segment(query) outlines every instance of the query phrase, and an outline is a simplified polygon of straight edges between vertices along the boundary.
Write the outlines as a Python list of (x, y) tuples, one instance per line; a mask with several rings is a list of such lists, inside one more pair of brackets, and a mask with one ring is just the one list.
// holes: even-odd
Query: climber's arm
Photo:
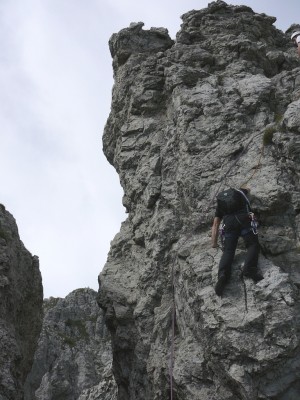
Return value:
[(212, 241), (212, 247), (215, 248), (217, 247), (218, 235), (219, 228), (221, 221), (222, 220), (218, 217), (215, 217), (213, 221), (212, 230), (212, 237), (211, 235)]

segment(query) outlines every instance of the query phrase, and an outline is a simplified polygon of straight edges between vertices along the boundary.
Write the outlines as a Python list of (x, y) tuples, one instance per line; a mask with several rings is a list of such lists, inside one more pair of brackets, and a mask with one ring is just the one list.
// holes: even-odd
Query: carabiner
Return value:
[(254, 213), (250, 212), (252, 213), (249, 213), (249, 216), (251, 220), (251, 226), (253, 234), (256, 235), (258, 234), (257, 230), (258, 226), (258, 223), (256, 218), (254, 214)]
[(224, 251), (225, 245), (225, 225), (223, 222), (220, 226), (219, 230), (219, 234), (221, 243), (221, 247), (222, 251)]

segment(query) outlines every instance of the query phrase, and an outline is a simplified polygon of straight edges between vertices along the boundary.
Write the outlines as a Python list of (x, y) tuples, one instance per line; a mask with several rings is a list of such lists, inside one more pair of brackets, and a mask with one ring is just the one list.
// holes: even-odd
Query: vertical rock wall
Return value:
[(53, 298), (45, 300), (43, 326), (34, 360), (33, 366), (26, 382), (25, 389), (25, 400), (116, 400), (116, 387), (111, 370), (112, 357), (111, 352), (110, 336), (104, 324), (102, 312), (99, 308), (96, 301), (96, 292), (91, 289), (77, 289), (68, 295), (65, 299)]
[(23, 386), (27, 375), (30, 371), (42, 322), (42, 311), (43, 293), (38, 258), (30, 254), (25, 248), (19, 237), (17, 226), (12, 215), (5, 210), (4, 206), (0, 205), (0, 400), (23, 400)]
[[(255, 13), (247, 6), (230, 6), (221, 0), (210, 4), (207, 9), (189, 12), (182, 17), (183, 22), (174, 44), (164, 29), (142, 30), (142, 23), (134, 24), (112, 36), (110, 43), (115, 79), (111, 110), (103, 137), (104, 152), (119, 174), (124, 193), (123, 203), (129, 215), (112, 243), (106, 266), (100, 276), (99, 300), (113, 339), (113, 366), (121, 400), (160, 400), (170, 398), (169, 368), (172, 339), (171, 327), (173, 304), (176, 310), (173, 380), (174, 386), (173, 400), (252, 400), (256, 399), (297, 400), (300, 392), (299, 313), (300, 261), (300, 169), (300, 69), (299, 60), (289, 38), (273, 26), (275, 18)], [(241, 280), (240, 273), (244, 249), (239, 245), (230, 282), (220, 300), (213, 292), (221, 251), (210, 247), (210, 227), (214, 213), (214, 195), (224, 187), (240, 185), (246, 181), (252, 189), (252, 202), (261, 222), (260, 234), (261, 252), (259, 264), (265, 278), (256, 285), (250, 280)]]

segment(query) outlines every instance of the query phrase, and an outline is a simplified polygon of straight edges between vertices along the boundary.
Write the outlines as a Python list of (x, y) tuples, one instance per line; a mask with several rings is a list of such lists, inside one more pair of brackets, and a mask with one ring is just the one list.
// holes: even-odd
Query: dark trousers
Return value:
[(230, 277), (231, 271), (231, 266), (233, 262), (238, 241), (240, 236), (243, 238), (247, 251), (244, 264), (244, 268), (243, 273), (249, 277), (253, 277), (257, 273), (257, 269), (259, 250), (259, 244), (257, 236), (252, 231), (250, 226), (237, 229), (233, 230), (225, 231), (225, 236), (224, 251), (219, 264), (219, 268), (218, 277), (225, 277), (227, 281)]

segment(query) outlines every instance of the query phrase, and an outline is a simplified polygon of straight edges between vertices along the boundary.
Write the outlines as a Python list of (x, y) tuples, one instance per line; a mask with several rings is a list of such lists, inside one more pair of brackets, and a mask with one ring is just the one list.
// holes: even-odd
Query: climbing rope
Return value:
[[(175, 354), (175, 327), (176, 315), (175, 292), (175, 276), (174, 271), (177, 258), (178, 250), (172, 259), (171, 276), (172, 298), (171, 323), (171, 334), (170, 357), (169, 368), (170, 390), (170, 400), (173, 400), (174, 386), (174, 375), (173, 377)], [(203, 213), (205, 215), (207, 214), (212, 204), (220, 190), (230, 172), (247, 150), (250, 144), (258, 136), (262, 134), (260, 132), (251, 138), (238, 156), (230, 166), (223, 176), (212, 197)], [(253, 178), (257, 172), (261, 165), (261, 160), (264, 153), (264, 144), (262, 146), (259, 159), (254, 171), (248, 180), (243, 183), (243, 185), (247, 185)], [(196, 228), (202, 223), (202, 219), (199, 219), (195, 225), (190, 231), (183, 242), (180, 247), (183, 247), (186, 242), (192, 237), (194, 233)]]
[(256, 174), (258, 170), (261, 166), (261, 160), (264, 155), (264, 144), (262, 144), (262, 145), (259, 158), (257, 165), (254, 168), (254, 170), (252, 174), (247, 181), (246, 181), (240, 186), (246, 186), (253, 178)]
[(173, 400), (173, 370), (174, 366), (175, 350), (174, 348), (175, 344), (175, 321), (176, 317), (175, 296), (175, 287), (174, 270), (175, 260), (172, 264), (172, 268), (171, 272), (172, 276), (172, 314), (171, 319), (172, 317), (171, 326), (171, 339), (170, 360), (170, 372), (169, 370), (170, 378), (170, 400)]

